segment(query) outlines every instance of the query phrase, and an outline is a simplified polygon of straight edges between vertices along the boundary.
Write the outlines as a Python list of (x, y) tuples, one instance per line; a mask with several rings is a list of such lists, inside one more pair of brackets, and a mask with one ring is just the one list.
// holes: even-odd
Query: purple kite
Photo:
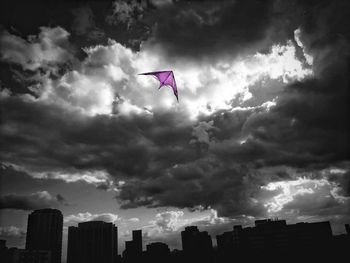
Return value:
[(176, 96), (178, 102), (179, 102), (178, 97), (178, 93), (174, 75), (173, 72), (174, 71), (158, 71), (154, 72), (141, 73), (138, 75), (151, 75), (155, 77), (159, 80), (160, 84), (159, 89), (163, 87), (164, 86), (168, 86), (172, 88), (175, 96)]

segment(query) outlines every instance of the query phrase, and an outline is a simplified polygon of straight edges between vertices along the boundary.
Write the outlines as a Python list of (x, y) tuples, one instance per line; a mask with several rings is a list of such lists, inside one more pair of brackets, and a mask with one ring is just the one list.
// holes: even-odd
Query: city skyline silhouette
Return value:
[[(134, 263), (150, 260), (154, 262), (194, 262), (198, 261), (205, 262), (228, 262), (232, 260), (251, 261), (268, 259), (272, 261), (279, 258), (288, 258), (291, 262), (301, 256), (306, 260), (332, 260), (346, 258), (350, 244), (350, 229), (349, 224), (345, 225), (345, 234), (333, 235), (329, 221), (306, 223), (308, 222), (299, 222), (295, 224), (287, 224), (286, 220), (274, 219), (255, 220), (254, 226), (233, 225), (231, 231), (224, 232), (216, 236), (216, 246), (213, 246), (212, 238), (207, 231), (200, 231), (197, 226), (192, 225), (186, 226), (180, 233), (181, 237), (182, 249), (170, 249), (166, 243), (158, 242), (143, 243), (142, 230), (132, 230), (132, 240), (125, 242), (125, 250), (118, 254), (118, 228), (112, 223), (100, 221), (92, 221), (82, 222), (75, 226), (69, 227), (68, 232), (67, 263), (115, 263), (119, 262)], [(63, 231), (62, 212), (56, 209), (40, 209), (32, 212), (28, 217), (28, 225), (25, 249), (11, 248), (6, 248), (6, 240), (0, 240), (0, 257), (7, 263), (54, 263), (61, 262), (62, 235)]]

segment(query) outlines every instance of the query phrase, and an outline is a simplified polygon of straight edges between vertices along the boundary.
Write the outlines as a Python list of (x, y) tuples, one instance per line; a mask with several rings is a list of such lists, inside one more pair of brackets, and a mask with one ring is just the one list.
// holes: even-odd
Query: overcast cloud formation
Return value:
[[(171, 207), (196, 210), (213, 209), (216, 218), (236, 219), (278, 216), (294, 221), (307, 220), (331, 220), (340, 227), (350, 219), (349, 140), (349, 1), (277, 1), (270, 1), (156, 1), (117, 1), (99, 6), (94, 2), (84, 5), (66, 3), (62, 8), (70, 9), (70, 19), (63, 21), (53, 16), (51, 24), (45, 17), (26, 26), (4, 19), (0, 36), (0, 64), (8, 74), (1, 81), (1, 161), (19, 171), (24, 171), (34, 178), (51, 179), (72, 183), (82, 181), (116, 193), (115, 206), (124, 209), (144, 207)], [(46, 192), (38, 192), (30, 195), (8, 194), (2, 197), (3, 208), (32, 209), (40, 206), (40, 202), (61, 201)], [(162, 69), (173, 69), (178, 83), (180, 104), (176, 102), (169, 89), (158, 90), (156, 82), (137, 73)], [(158, 215), (151, 225), (152, 231), (172, 232), (181, 218), (181, 210)], [(225, 222), (214, 220), (212, 225), (221, 225)], [(95, 218), (93, 214), (79, 214), (89, 218)]]
[(52, 207), (50, 208), (56, 207), (64, 203), (64, 198), (59, 194), (53, 196), (46, 191), (41, 191), (43, 192), (38, 192), (27, 195), (21, 195), (13, 193), (4, 195), (0, 197), (0, 209), (10, 209), (29, 210), (42, 209), (48, 207)]

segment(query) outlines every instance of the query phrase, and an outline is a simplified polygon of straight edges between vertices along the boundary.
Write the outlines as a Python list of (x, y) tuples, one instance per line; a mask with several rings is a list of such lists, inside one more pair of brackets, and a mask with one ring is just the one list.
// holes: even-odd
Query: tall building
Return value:
[(116, 226), (112, 223), (108, 223), (101, 221), (91, 221), (89, 222), (79, 223), (77, 227), (69, 227), (68, 234), (68, 240), (67, 263), (97, 263), (101, 262), (108, 263), (113, 263), (117, 260), (118, 254), (118, 231)]
[(79, 262), (79, 252), (80, 254), (79, 247), (79, 234), (78, 227), (71, 226), (68, 228), (68, 232), (67, 251), (67, 263)]
[(207, 231), (200, 232), (197, 227), (198, 226), (189, 226), (185, 228), (185, 230), (181, 232), (183, 251), (188, 254), (195, 254), (209, 252), (212, 250), (212, 241), (210, 236)]
[(170, 254), (170, 250), (167, 244), (160, 242), (154, 242), (152, 243), (151, 243), (146, 246), (146, 250), (148, 254), (155, 255), (155, 256), (162, 255), (168, 255)]
[(8, 253), (8, 249), (6, 245), (6, 240), (1, 239), (0, 242), (0, 259), (2, 259), (2, 262), (7, 263), (9, 262)]
[(142, 253), (143, 248), (142, 247), (142, 230), (133, 230), (132, 233), (133, 241), (135, 246), (136, 252), (137, 253)]
[(143, 249), (142, 244), (142, 230), (133, 230), (132, 233), (132, 238), (134, 238), (130, 241), (126, 241), (125, 244), (125, 249), (123, 253), (123, 257), (126, 261), (131, 262), (129, 261), (134, 261), (138, 259), (142, 256)]
[(169, 262), (170, 256), (170, 250), (167, 244), (160, 242), (153, 242), (155, 243), (151, 243), (146, 246), (146, 256), (147, 262), (157, 262), (155, 263), (162, 262)]
[(26, 240), (26, 250), (43, 250), (51, 252), (51, 263), (61, 263), (62, 238), (63, 224), (63, 216), (60, 210), (54, 209), (47, 208), (47, 209), (36, 210), (31, 213), (28, 217), (27, 233)]
[(312, 258), (316, 255), (322, 256), (329, 249), (332, 238), (332, 232), (329, 222), (301, 223), (287, 225), (285, 220), (276, 220), (266, 219), (255, 221), (255, 226), (243, 228), (240, 226), (234, 226), (233, 231), (217, 236), (218, 251), (223, 253), (223, 258), (228, 257), (241, 260), (249, 258), (262, 259), (262, 257), (270, 255), (287, 257), (297, 257), (301, 254), (308, 255)]
[(234, 238), (233, 231), (228, 231), (230, 232), (225, 232), (221, 234), (216, 236), (217, 241), (217, 245), (219, 252), (231, 252), (234, 245)]

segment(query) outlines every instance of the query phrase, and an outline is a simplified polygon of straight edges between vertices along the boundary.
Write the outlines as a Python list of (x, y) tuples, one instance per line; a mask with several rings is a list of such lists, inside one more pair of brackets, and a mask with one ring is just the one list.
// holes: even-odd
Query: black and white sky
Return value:
[[(350, 166), (349, 87), (350, 1), (254, 0), (198, 1), (171, 0), (87, 1), (1, 1), (0, 27), (1, 183), (0, 237), (7, 239), (10, 246), (24, 246), (27, 215), (34, 209), (52, 207), (60, 209), (64, 215), (64, 246), (66, 246), (67, 227), (88, 220), (103, 220), (115, 223), (119, 228), (121, 253), (132, 229), (142, 229), (146, 241), (165, 241), (173, 248), (180, 248), (180, 232), (185, 225), (194, 224), (213, 235), (231, 229), (234, 224), (250, 225), (258, 218), (286, 218), (288, 223), (330, 220), (334, 233), (344, 233), (344, 224), (350, 222)], [(137, 73), (173, 69), (179, 92), (179, 104), (169, 88), (158, 89), (157, 80)]]

